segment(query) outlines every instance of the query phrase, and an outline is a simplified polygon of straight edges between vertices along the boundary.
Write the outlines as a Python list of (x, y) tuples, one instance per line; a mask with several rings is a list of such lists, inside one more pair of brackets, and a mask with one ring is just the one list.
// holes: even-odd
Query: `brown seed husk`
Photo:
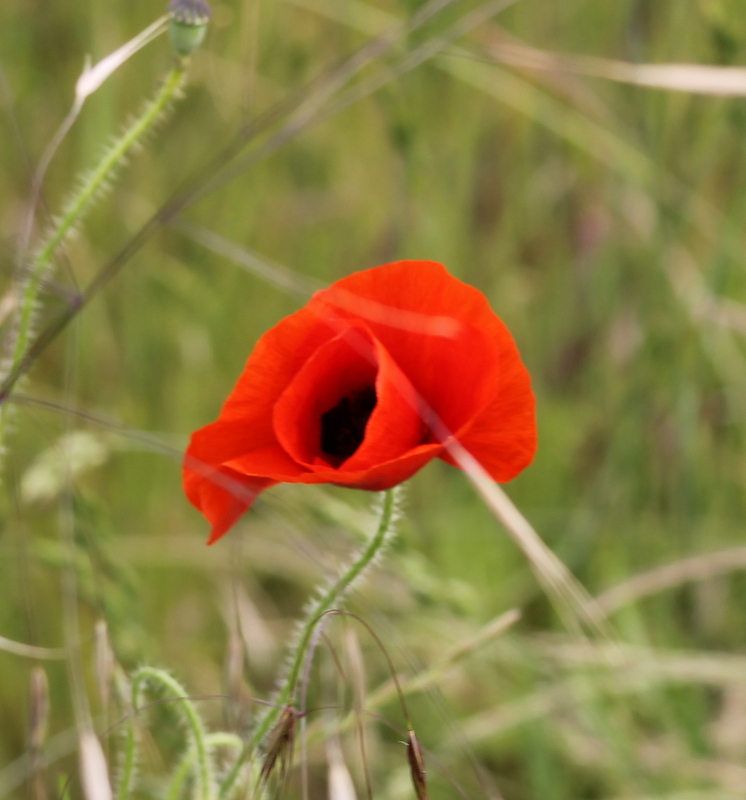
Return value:
[(280, 780), (284, 781), (292, 765), (293, 753), (296, 731), (296, 711), (292, 706), (286, 706), (281, 716), (270, 736), (264, 761), (260, 774), (259, 782), (262, 786), (268, 781), (272, 774), (278, 761), (280, 766)]
[(426, 781), (426, 773), (423, 750), (413, 730), (409, 730), (408, 734), (407, 753), (413, 785), (417, 796), (417, 800), (428, 800), (428, 795)]

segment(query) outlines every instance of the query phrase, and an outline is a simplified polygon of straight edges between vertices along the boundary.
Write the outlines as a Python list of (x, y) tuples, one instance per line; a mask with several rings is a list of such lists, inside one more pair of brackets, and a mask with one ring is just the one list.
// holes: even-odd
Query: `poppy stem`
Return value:
[(295, 643), (292, 647), (287, 674), (274, 699), (274, 704), (259, 721), (244, 749), (220, 787), (220, 798), (227, 798), (245, 762), (275, 727), (281, 715), (289, 706), (293, 708), (293, 701), (309, 643), (316, 627), (320, 621), (346, 594), (352, 586), (375, 561), (391, 537), (398, 496), (396, 488), (383, 492), (380, 521), (374, 534), (354, 559), (339, 575), (336, 580), (321, 591), (319, 597), (313, 601), (299, 627)]
[[(110, 183), (131, 150), (162, 117), (179, 94), (185, 78), (185, 64), (181, 59), (170, 71), (155, 95), (145, 106), (142, 111), (108, 147), (92, 170), (84, 174), (77, 188), (62, 214), (44, 240), (28, 266), (19, 288), (19, 308), (11, 354), (7, 361), (0, 366), (0, 375), (4, 380), (14, 374), (23, 360), (31, 333), (44, 280), (51, 267), (53, 259), (60, 246), (79, 226), (85, 214)], [(7, 403), (0, 404), (0, 449), (4, 446), (9, 411)]]

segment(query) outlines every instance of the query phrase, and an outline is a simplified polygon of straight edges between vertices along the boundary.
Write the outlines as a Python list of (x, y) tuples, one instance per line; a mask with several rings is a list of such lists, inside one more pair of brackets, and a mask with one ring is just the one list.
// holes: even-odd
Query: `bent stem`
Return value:
[[(18, 322), (11, 354), (0, 371), (3, 377), (14, 373), (25, 353), (31, 331), (37, 301), (44, 277), (59, 246), (76, 227), (96, 197), (106, 185), (129, 151), (161, 117), (177, 94), (184, 80), (185, 64), (180, 60), (168, 74), (158, 92), (147, 104), (141, 113), (107, 149), (96, 166), (85, 176), (80, 186), (71, 199), (65, 211), (32, 260), (29, 269), (20, 289)], [(4, 444), (8, 415), (7, 403), (0, 404), (0, 452)]]
[(304, 620), (300, 624), (296, 638), (296, 642), (291, 651), (287, 673), (274, 699), (274, 703), (258, 723), (250, 739), (220, 788), (220, 798), (227, 797), (244, 763), (262, 743), (267, 735), (276, 725), (287, 706), (292, 704), (307, 649), (315, 628), (319, 622), (335, 603), (342, 599), (352, 586), (375, 561), (393, 534), (392, 525), (397, 504), (397, 489), (391, 489), (383, 493), (380, 521), (374, 534), (348, 567), (344, 569), (333, 583), (322, 590), (319, 596), (309, 607)]
[(127, 737), (123, 772), (116, 795), (116, 800), (128, 800), (132, 791), (136, 757), (135, 752), (136, 748), (135, 715), (138, 710), (140, 694), (147, 681), (158, 683), (170, 691), (176, 697), (181, 699), (181, 709), (191, 735), (191, 742), (189, 750), (189, 757), (195, 764), (196, 795), (202, 800), (213, 800), (214, 775), (209, 750), (210, 742), (201, 718), (195, 706), (190, 700), (185, 690), (177, 680), (163, 670), (149, 667), (142, 667), (136, 672), (132, 682), (132, 715)]

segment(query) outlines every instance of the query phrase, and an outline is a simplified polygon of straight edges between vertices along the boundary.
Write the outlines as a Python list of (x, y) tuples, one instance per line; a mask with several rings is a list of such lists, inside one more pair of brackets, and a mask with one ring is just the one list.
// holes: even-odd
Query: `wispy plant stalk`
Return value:
[[(4, 378), (16, 369), (26, 350), (33, 323), (34, 315), (42, 282), (59, 247), (65, 239), (80, 223), (92, 204), (130, 151), (166, 112), (170, 104), (177, 96), (184, 79), (185, 69), (184, 62), (180, 59), (168, 74), (155, 96), (150, 100), (139, 115), (107, 149), (95, 167), (86, 175), (68, 204), (65, 211), (32, 259), (19, 291), (19, 309), (15, 338), (10, 355), (0, 372)], [(8, 412), (7, 403), (0, 405), (0, 449), (4, 444), (7, 430)]]

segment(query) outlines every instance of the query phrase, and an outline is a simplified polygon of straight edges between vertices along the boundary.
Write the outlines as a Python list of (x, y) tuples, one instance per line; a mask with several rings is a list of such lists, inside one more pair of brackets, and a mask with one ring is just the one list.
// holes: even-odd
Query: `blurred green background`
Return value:
[[(258, 150), (282, 129), (287, 111), (247, 146), (256, 162), (185, 210), (180, 218), (319, 283), (398, 258), (432, 258), (483, 291), (511, 329), (532, 375), (538, 400), (540, 448), (535, 462), (507, 491), (544, 539), (608, 612), (617, 646), (598, 640), (586, 647), (569, 635), (520, 552), (457, 470), (434, 462), (408, 483), (397, 545), (347, 604), (377, 630), (404, 679), (434, 671), (428, 691), (411, 694), (410, 713), (428, 756), (432, 800), (461, 796), (521, 800), (746, 798), (745, 512), (746, 288), (744, 241), (746, 105), (745, 101), (620, 85), (559, 70), (518, 69), (494, 60), (508, 34), (535, 48), (628, 61), (740, 65), (746, 56), (746, 16), (737, 0), (522, 0), (404, 73), (408, 55), (446, 35), (482, 2), (454, 0), (417, 31), (402, 36), (335, 95), (379, 81), (379, 89), (314, 122), (265, 155)], [(251, 724), (251, 698), (269, 696), (295, 622), (314, 587), (342, 563), (370, 523), (371, 494), (323, 488), (278, 486), (216, 547), (206, 550), (207, 524), (181, 495), (179, 454), (191, 431), (213, 419), (259, 335), (304, 301), (165, 224), (44, 353), (17, 391), (60, 407), (18, 405), (5, 447), (0, 555), (0, 636), (45, 648), (65, 645), (60, 603), (67, 552), (60, 541), (64, 487), (54, 442), (75, 430), (82, 468), (72, 487), (82, 653), (88, 696), (100, 733), (122, 715), (95, 669), (96, 629), (104, 619), (116, 661), (125, 672), (145, 663), (168, 668), (195, 694), (227, 697), (199, 703), (210, 729), (244, 732)], [(206, 180), (205, 168), (247, 122), (290, 98), (307, 102), (329, 70), (422, 7), (420, 0), (234, 0), (216, 3), (206, 42), (190, 61), (185, 96), (127, 163), (57, 260), (39, 307), (39, 332), (171, 195)], [(1, 304), (6, 342), (13, 329), (13, 277), (32, 170), (70, 106), (86, 54), (100, 60), (164, 12), (159, 2), (5, 0), (0, 7), (0, 229), (5, 297)], [(60, 660), (41, 662), (49, 681), (48, 766), (36, 781), (27, 762), (31, 660), (0, 649), (0, 791), (12, 797), (56, 797), (70, 775), (69, 797), (79, 797), (68, 670)], [(48, 170), (37, 236), (105, 146), (156, 89), (174, 59), (165, 35), (134, 56), (90, 99)], [(397, 702), (374, 708), (400, 730), (368, 718), (367, 760), (376, 799), (412, 798)], [(159, 797), (183, 740), (167, 711), (148, 716), (139, 797)], [(369, 695), (389, 678), (385, 662), (364, 629), (337, 619), (327, 629), (342, 662), (355, 666), (359, 646)], [(344, 683), (324, 646), (309, 685), (310, 705), (349, 704), (355, 675)], [(324, 749), (342, 712), (318, 712), (308, 758), (314, 798), (326, 797)], [(340, 731), (359, 797), (365, 797), (359, 745), (354, 731)], [(516, 607), (523, 616), (506, 632), (472, 641), (494, 618)], [(86, 422), (63, 408), (81, 408), (112, 423)], [(118, 737), (102, 738), (115, 774)], [(152, 434), (162, 452), (150, 450), (137, 432)], [(454, 664), (441, 665), (452, 647), (462, 647)], [(279, 796), (300, 797), (294, 778)]]

